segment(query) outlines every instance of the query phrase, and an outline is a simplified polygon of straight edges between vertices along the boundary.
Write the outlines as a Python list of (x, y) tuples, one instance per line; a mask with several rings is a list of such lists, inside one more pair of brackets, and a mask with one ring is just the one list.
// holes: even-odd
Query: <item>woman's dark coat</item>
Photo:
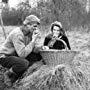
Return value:
[(61, 36), (60, 40), (58, 39), (57, 38), (53, 45), (50, 45), (51, 42), (53, 37), (52, 34), (49, 34), (49, 35), (45, 37), (44, 44), (44, 46), (49, 46), (50, 49), (59, 49), (60, 50), (65, 49), (65, 45), (64, 44), (61, 40), (63, 40), (66, 44), (69, 50), (71, 49), (67, 36), (63, 35), (64, 36)]

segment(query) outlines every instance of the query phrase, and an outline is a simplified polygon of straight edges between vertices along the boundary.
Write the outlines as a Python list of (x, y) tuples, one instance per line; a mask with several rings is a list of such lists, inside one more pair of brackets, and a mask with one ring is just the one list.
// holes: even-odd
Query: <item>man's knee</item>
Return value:
[(18, 75), (18, 76), (23, 74), (28, 68), (29, 66), (29, 62), (27, 60), (23, 60), (22, 62), (12, 66), (13, 71)]
[(24, 67), (26, 70), (29, 66), (29, 62), (30, 61), (26, 60), (24, 62)]

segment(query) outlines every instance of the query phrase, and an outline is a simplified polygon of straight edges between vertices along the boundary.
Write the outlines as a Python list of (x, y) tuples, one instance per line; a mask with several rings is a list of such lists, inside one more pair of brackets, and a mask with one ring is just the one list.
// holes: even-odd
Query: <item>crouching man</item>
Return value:
[(38, 53), (33, 52), (34, 48), (35, 48), (35, 44), (36, 40), (40, 37), (40, 35), (38, 27), (40, 24), (40, 20), (37, 16), (33, 15), (28, 15), (30, 16), (27, 16), (23, 22), (23, 25), (20, 27), (18, 27), (12, 31), (10, 33), (5, 41), (2, 46), (0, 50), (0, 56), (1, 54), (0, 60), (0, 64), (4, 67), (9, 69), (9, 71), (5, 72), (5, 77), (7, 78), (6, 82), (8, 82), (8, 86), (11, 86), (13, 82), (14, 83), (27, 69), (27, 68), (35, 62), (41, 60), (41, 58), (42, 58), (40, 54)]

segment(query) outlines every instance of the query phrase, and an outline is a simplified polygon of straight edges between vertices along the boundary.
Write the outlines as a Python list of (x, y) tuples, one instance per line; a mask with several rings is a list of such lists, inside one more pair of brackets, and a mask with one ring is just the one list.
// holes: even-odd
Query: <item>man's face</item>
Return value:
[(33, 33), (33, 31), (37, 29), (39, 25), (37, 22), (33, 22), (31, 23), (27, 23), (25, 26), (25, 30), (27, 34), (32, 33)]

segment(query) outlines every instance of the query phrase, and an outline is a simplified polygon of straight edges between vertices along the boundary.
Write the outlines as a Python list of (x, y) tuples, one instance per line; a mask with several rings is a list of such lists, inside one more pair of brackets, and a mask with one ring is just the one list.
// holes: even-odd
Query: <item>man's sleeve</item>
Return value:
[(26, 58), (24, 57), (26, 57), (31, 53), (34, 47), (34, 42), (31, 41), (28, 45), (25, 46), (23, 36), (21, 35), (14, 35), (13, 38), (13, 44), (16, 51), (18, 55), (18, 56)]

